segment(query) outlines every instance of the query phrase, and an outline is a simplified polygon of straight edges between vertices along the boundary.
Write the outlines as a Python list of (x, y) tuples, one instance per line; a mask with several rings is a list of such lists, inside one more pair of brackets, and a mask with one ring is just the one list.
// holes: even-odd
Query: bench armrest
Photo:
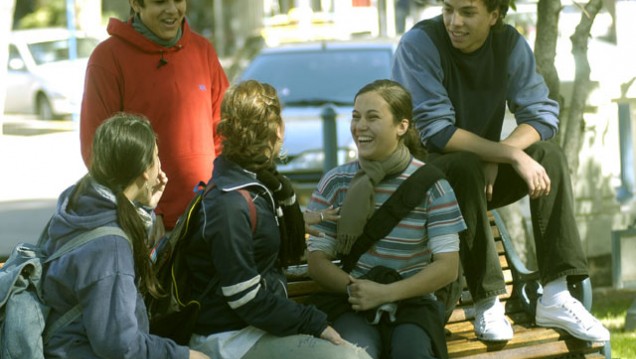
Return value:
[[(529, 270), (521, 260), (513, 244), (504, 222), (499, 213), (495, 209), (491, 211), (495, 224), (499, 230), (506, 257), (512, 272), (514, 284), (513, 291), (521, 300), (524, 307), (525, 311), (534, 317), (536, 305), (536, 301), (542, 294), (542, 287), (538, 271)], [(568, 288), (573, 296), (583, 303), (586, 309), (590, 311), (592, 304), (592, 289), (590, 279), (586, 278), (585, 280), (579, 282), (569, 283)]]

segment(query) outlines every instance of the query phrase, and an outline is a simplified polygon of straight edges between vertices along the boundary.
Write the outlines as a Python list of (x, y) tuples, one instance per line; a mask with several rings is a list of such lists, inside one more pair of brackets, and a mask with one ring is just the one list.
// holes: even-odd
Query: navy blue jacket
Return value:
[[(222, 155), (215, 160), (212, 179), (217, 186), (204, 197), (198, 219), (199, 226), (187, 251), (187, 264), (194, 274), (193, 296), (197, 298), (206, 293), (200, 300), (202, 304), (201, 313), (195, 329), (196, 334), (205, 335), (241, 329), (250, 325), (278, 336), (298, 334), (320, 335), (328, 325), (326, 315), (314, 307), (299, 304), (286, 297), (286, 279), (278, 265), (278, 256), (280, 244), (280, 235), (274, 202), (271, 194), (264, 185), (257, 180), (255, 174), (245, 170)], [(256, 229), (252, 234), (248, 203), (236, 189), (245, 188), (251, 193), (256, 210)], [(209, 285), (213, 286), (206, 291)]]

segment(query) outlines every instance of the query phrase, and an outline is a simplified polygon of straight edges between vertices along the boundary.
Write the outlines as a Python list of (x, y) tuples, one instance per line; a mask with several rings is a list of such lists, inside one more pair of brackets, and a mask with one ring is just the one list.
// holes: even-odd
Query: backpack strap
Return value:
[[(43, 263), (47, 263), (62, 256), (83, 245), (95, 239), (109, 235), (119, 236), (125, 238), (132, 247), (132, 243), (123, 230), (119, 227), (107, 226), (102, 226), (81, 234), (75, 237), (61, 247), (48, 257)], [(81, 316), (81, 305), (77, 304), (65, 313), (49, 326), (46, 326), (43, 335), (43, 341), (45, 344), (56, 331), (66, 326)]]
[[(251, 225), (252, 234), (254, 234), (256, 230), (257, 218), (257, 214), (253, 199), (249, 191), (243, 188), (237, 190), (244, 198), (246, 201), (249, 209), (249, 213)], [(208, 284), (198, 299), (204, 298), (212, 289), (217, 281), (217, 278), (213, 277), (213, 278)], [(210, 182), (210, 184), (206, 188), (202, 196), (204, 196), (211, 190), (216, 186), (214, 182)], [(174, 273), (173, 275), (173, 281), (174, 279)]]
[[(247, 203), (248, 207), (252, 234), (254, 234), (256, 230), (257, 220), (257, 215), (256, 208), (254, 204), (253, 199), (249, 191), (243, 188), (237, 189), (237, 191), (243, 196)], [(217, 187), (215, 183), (211, 181), (204, 191), (203, 196), (204, 196), (215, 187)]]
[(248, 191), (244, 189), (239, 189), (238, 191), (245, 199), (248, 205), (249, 211), (250, 220), (251, 224), (251, 228), (252, 234), (254, 234), (256, 230), (257, 220), (257, 215), (256, 208), (254, 204), (253, 199)]
[(36, 244), (38, 248), (42, 248), (43, 244), (44, 243), (46, 239), (48, 234), (48, 230), (53, 217), (51, 217), (46, 224), (41, 232), (38, 240)]
[(445, 178), (442, 172), (431, 164), (421, 166), (402, 183), (397, 189), (367, 221), (363, 229), (363, 233), (357, 238), (349, 253), (342, 260), (343, 266), (343, 270), (348, 273), (352, 270), (362, 254), (369, 250), (375, 242), (387, 236), (406, 214), (412, 211), (424, 198), (430, 187), (439, 180)]
[(65, 313), (53, 323), (49, 326), (46, 326), (42, 336), (43, 336), (43, 343), (47, 343), (54, 333), (63, 328), (81, 316), (81, 305), (77, 304)]
[[(173, 230), (178, 233), (181, 233), (179, 237), (169, 236), (175, 240), (171, 240), (173, 248), (176, 244), (176, 241), (180, 241), (183, 237), (189, 234), (190, 230), (190, 223), (193, 216), (198, 210), (203, 198), (211, 189), (215, 187), (213, 183), (208, 186), (205, 182), (201, 181), (194, 187), (193, 191), (195, 195), (191, 200), (186, 208), (186, 212), (180, 216)], [(182, 225), (186, 227), (182, 229), (180, 228)]]
[(104, 227), (99, 227), (81, 234), (70, 240), (60, 248), (50, 255), (43, 263), (47, 263), (62, 256), (83, 245), (97, 238), (109, 235), (124, 237), (132, 247), (132, 243), (125, 233), (120, 227), (108, 226), (102, 226)]

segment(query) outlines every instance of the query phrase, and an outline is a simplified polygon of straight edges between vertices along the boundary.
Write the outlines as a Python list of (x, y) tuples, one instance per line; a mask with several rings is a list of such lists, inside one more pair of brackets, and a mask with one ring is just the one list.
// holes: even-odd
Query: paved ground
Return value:
[(75, 123), (71, 121), (62, 121), (42, 122), (31, 117), (17, 116), (5, 116), (2, 122), (3, 133), (0, 137), (0, 258), (5, 257), (17, 242), (32, 242), (36, 241), (42, 228), (54, 210), (56, 199), (60, 192), (81, 177), (86, 171), (79, 153), (79, 141)]
[(0, 178), (0, 202), (30, 199), (41, 199), (56, 198), (60, 191), (79, 178), (85, 171), (79, 150), (79, 140), (75, 122), (68, 121), (54, 121), (50, 123), (28, 119), (22, 122), (10, 122), (5, 118), (3, 129), (3, 135), (0, 135), (0, 170), (2, 174)]

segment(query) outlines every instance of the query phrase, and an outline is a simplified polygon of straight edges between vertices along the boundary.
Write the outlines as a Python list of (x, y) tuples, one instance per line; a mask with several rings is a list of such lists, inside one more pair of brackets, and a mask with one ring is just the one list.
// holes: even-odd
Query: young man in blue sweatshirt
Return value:
[[(443, 15), (419, 22), (402, 37), (396, 56), (392, 76), (412, 93), (416, 126), (420, 132), (420, 138), (430, 152), (429, 161), (444, 171), (455, 192), (468, 229), (460, 235), (461, 242), (460, 253), (468, 285), (475, 303), (475, 333), (480, 339), (488, 341), (504, 341), (512, 338), (513, 330), (497, 297), (505, 292), (505, 285), (486, 210), (505, 206), (529, 194), (539, 270), (544, 292), (536, 307), (536, 323), (541, 326), (562, 328), (578, 338), (590, 341), (608, 341), (610, 333), (567, 290), (567, 280), (583, 280), (589, 275), (574, 215), (572, 190), (565, 156), (562, 150), (549, 140), (558, 130), (559, 105), (549, 98), (546, 84), (537, 71), (532, 51), (525, 40), (513, 27), (502, 23), (510, 0), (443, 0)], [(506, 104), (514, 115), (517, 125), (510, 135), (501, 139)]]

